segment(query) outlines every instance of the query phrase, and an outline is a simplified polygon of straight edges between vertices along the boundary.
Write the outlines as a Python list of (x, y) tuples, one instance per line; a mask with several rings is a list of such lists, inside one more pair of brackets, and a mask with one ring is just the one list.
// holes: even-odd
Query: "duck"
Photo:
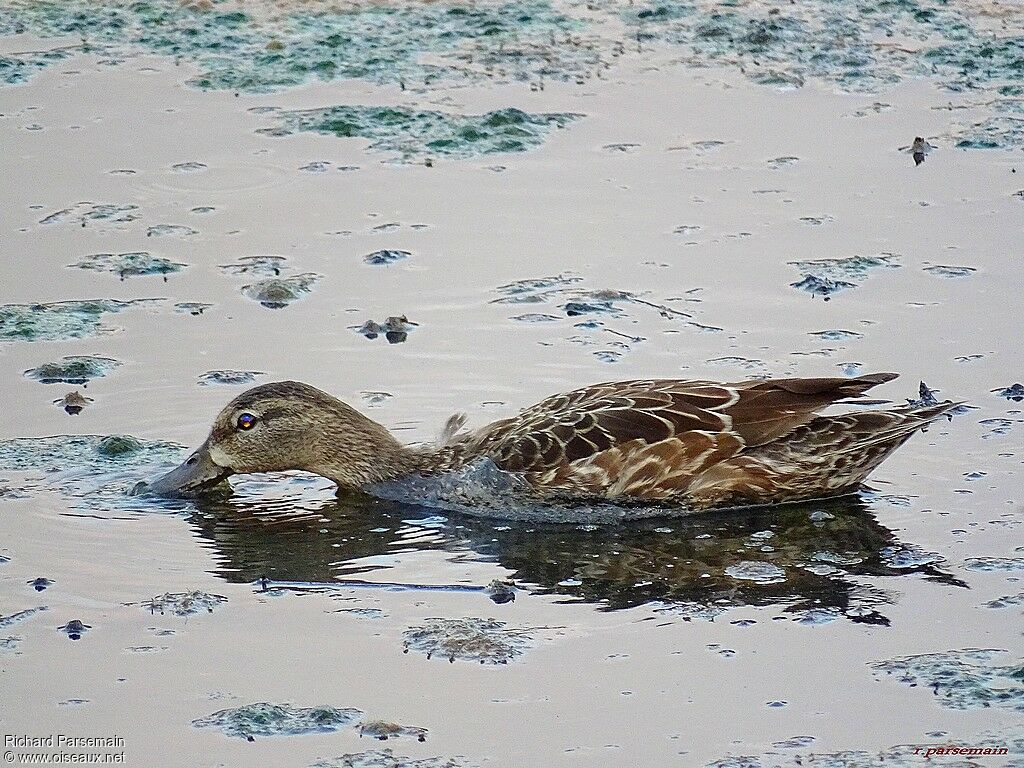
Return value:
[(257, 385), (234, 398), (216, 417), (206, 441), (178, 467), (148, 484), (148, 493), (192, 497), (219, 485), (232, 474), (303, 470), (334, 481), (339, 493), (370, 492), (381, 483), (458, 471), (484, 459), (519, 479), (524, 493), (542, 500), (683, 506), (694, 511), (799, 502), (855, 493), (874, 469), (917, 432), (956, 409), (958, 403), (916, 404), (824, 414), (831, 405), (857, 402), (869, 389), (897, 378), (895, 373), (876, 373), (847, 378), (766, 378), (729, 383), (674, 379), (631, 380), (597, 384), (548, 397), (516, 415), (467, 431), (462, 414), (450, 418), (437, 444), (405, 446), (384, 427), (328, 393), (299, 381), (282, 381)]

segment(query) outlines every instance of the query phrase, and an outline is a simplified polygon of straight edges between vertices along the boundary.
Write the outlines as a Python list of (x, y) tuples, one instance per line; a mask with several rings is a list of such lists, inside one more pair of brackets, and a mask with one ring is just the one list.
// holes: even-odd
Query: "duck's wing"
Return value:
[(472, 452), (488, 456), (505, 471), (546, 474), (579, 463), (618, 464), (627, 454), (634, 457), (629, 463), (639, 459), (638, 450), (655, 453), (659, 463), (674, 465), (681, 471), (697, 469), (696, 459), (703, 468), (748, 448), (763, 445), (784, 436), (812, 419), (816, 413), (836, 401), (858, 397), (873, 386), (896, 378), (896, 374), (882, 373), (850, 378), (824, 378), (757, 380), (726, 384), (697, 380), (645, 380), (600, 384), (547, 398), (512, 418), (493, 423), (474, 435)]

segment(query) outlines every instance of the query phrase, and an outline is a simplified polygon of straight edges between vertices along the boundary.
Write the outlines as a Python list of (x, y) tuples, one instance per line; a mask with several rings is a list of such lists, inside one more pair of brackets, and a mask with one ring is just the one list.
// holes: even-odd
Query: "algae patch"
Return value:
[(789, 262), (790, 266), (795, 267), (802, 275), (800, 280), (789, 285), (794, 288), (828, 299), (834, 294), (844, 290), (855, 288), (874, 270), (900, 268), (898, 258), (895, 254), (883, 253), (871, 256), (858, 256)]
[(201, 374), (198, 378), (198, 384), (201, 386), (218, 385), (225, 385), (234, 386), (251, 384), (255, 382), (257, 376), (263, 375), (263, 372), (257, 371), (221, 370), (212, 370)]
[(173, 615), (183, 617), (203, 613), (211, 613), (220, 605), (227, 602), (227, 598), (219, 595), (195, 590), (183, 593), (165, 593), (137, 604), (155, 613), (164, 614), (169, 613)]
[(1007, 708), (1024, 713), (1024, 661), (1011, 662), (1006, 658), (1007, 651), (995, 649), (966, 649), (909, 656), (876, 662), (870, 665), (875, 672), (896, 675), (899, 681), (912, 685), (921, 685), (930, 688), (943, 705), (952, 709), (963, 710), (992, 707)]
[(272, 278), (243, 286), (242, 294), (269, 309), (282, 309), (312, 291), (313, 285), (320, 279), (320, 275), (312, 273), (305, 273), (285, 278)]
[(404, 633), (405, 651), (414, 650), (424, 653), (428, 659), (436, 654), (453, 662), (457, 660), (476, 661), (482, 664), (505, 664), (520, 657), (534, 644), (529, 629), (509, 629), (504, 622), (492, 619), (472, 618), (451, 619), (443, 618), (430, 618), (422, 625), (409, 628)]
[(140, 503), (128, 493), (141, 477), (169, 468), (180, 460), (184, 447), (172, 443), (159, 441), (143, 441), (125, 435), (61, 435), (41, 438), (14, 438), (0, 441), (0, 471), (37, 473), (37, 476), (20, 481), (22, 489), (37, 490), (55, 489), (75, 500), (75, 507), (107, 512), (119, 509), (136, 510)]
[(359, 710), (347, 708), (343, 709), (327, 706), (307, 708), (298, 708), (262, 702), (235, 708), (222, 710), (192, 721), (192, 725), (200, 728), (209, 727), (218, 728), (227, 736), (251, 739), (256, 736), (297, 735), (332, 732), (351, 725), (362, 715)]
[(66, 356), (57, 361), (43, 364), (24, 372), (25, 376), (45, 384), (64, 383), (82, 385), (93, 379), (103, 377), (122, 365), (120, 361), (110, 358), (91, 356)]
[(343, 755), (333, 758), (318, 761), (309, 768), (469, 768), (469, 764), (461, 757), (434, 757), (414, 759), (394, 754), (391, 749), (383, 749)]
[[(85, 0), (52, 1), (8, 4), (0, 21), (0, 35), (26, 32), (42, 37), (71, 36), (84, 42), (74, 49), (100, 53), (112, 59), (123, 59), (145, 51), (193, 63), (201, 72), (188, 82), (192, 87), (264, 93), (317, 80), (355, 79), (423, 88), (436, 81), (507, 82), (586, 77), (599, 61), (599, 55), (568, 34), (583, 29), (582, 23), (554, 10), (546, 0), (531, 0), (470, 6), (445, 3), (379, 4), (343, 9), (315, 9), (240, 6), (219, 1), (185, 3), (174, 0), (153, 0), (143, 3), (96, 3)], [(30, 54), (0, 58), (0, 78), (7, 83), (24, 82), (40, 69), (69, 55)]]
[(110, 253), (101, 253), (88, 255), (78, 262), (68, 266), (81, 269), (115, 274), (123, 280), (127, 277), (151, 275), (165, 275), (180, 271), (187, 265), (163, 257), (155, 256), (147, 252)]
[(370, 150), (397, 154), (399, 162), (410, 162), (430, 155), (463, 158), (500, 153), (518, 153), (539, 147), (551, 131), (564, 127), (583, 115), (572, 113), (528, 113), (512, 107), (476, 115), (459, 114), (428, 110), (415, 110), (401, 107), (341, 106), (320, 109), (282, 112), (279, 126), (259, 131), (272, 136), (285, 136), (300, 132), (311, 132), (347, 138), (359, 137), (368, 140)]
[(405, 736), (413, 737), (422, 742), (426, 740), (427, 729), (414, 726), (406, 726), (382, 720), (374, 720), (362, 723), (358, 727), (359, 735), (384, 741), (394, 738)]
[(12, 304), (0, 305), (0, 341), (46, 341), (83, 338), (99, 334), (108, 333), (112, 330), (101, 323), (104, 314), (118, 313), (130, 307), (136, 306), (152, 301), (143, 299), (126, 301), (106, 299), (66, 301), (43, 304)]

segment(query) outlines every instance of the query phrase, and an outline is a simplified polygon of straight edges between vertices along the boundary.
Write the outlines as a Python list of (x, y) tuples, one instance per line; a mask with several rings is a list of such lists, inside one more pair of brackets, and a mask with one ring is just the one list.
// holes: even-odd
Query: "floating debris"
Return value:
[[(977, 761), (971, 758), (1013, 755), (1024, 755), (1024, 742), (1007, 732), (1000, 733), (989, 732), (970, 739), (957, 738), (955, 742), (934, 742), (898, 745), (878, 752), (859, 750), (847, 750), (835, 752), (807, 752), (803, 750), (814, 742), (813, 737), (801, 737), (774, 743), (772, 748), (785, 751), (770, 751), (763, 754), (727, 757), (705, 764), (704, 768), (805, 768), (809, 766), (816, 768), (919, 768), (922, 764), (958, 768), (981, 768), (992, 763), (988, 761)], [(939, 738), (949, 736), (944, 732), (928, 732), (928, 737)], [(1020, 761), (1014, 760), (1002, 765), (1015, 767)]]
[(1015, 402), (1020, 402), (1024, 401), (1024, 386), (1020, 383), (1016, 383), (1010, 386), (1000, 389), (994, 389), (993, 392), (999, 396)]
[(1024, 591), (1015, 595), (1006, 595), (989, 601), (984, 604), (984, 608), (995, 609), (1002, 609), (1010, 607), (1014, 607), (1024, 605)]
[(5, 616), (0, 615), (0, 629), (6, 629), (31, 617), (41, 612), (48, 610), (46, 606), (38, 607), (24, 610)]
[(491, 600), (497, 604), (504, 604), (515, 601), (516, 594), (514, 584), (510, 582), (495, 579), (487, 585), (484, 592)]
[(240, 707), (222, 710), (192, 721), (192, 725), (199, 728), (210, 727), (221, 729), (224, 735), (252, 740), (256, 736), (298, 735), (333, 732), (351, 725), (358, 720), (362, 713), (358, 710), (349, 708), (341, 709), (327, 706), (308, 708), (294, 708), (284, 705), (259, 702)]
[(213, 306), (212, 304), (199, 302), (181, 302), (174, 305), (175, 312), (190, 314), (194, 316), (198, 316), (204, 313), (205, 310)]
[(405, 726), (381, 720), (375, 720), (362, 723), (357, 727), (360, 737), (365, 736), (383, 741), (404, 736), (414, 737), (421, 742), (425, 741), (428, 733), (427, 729), (413, 726)]
[(300, 132), (312, 132), (342, 137), (359, 137), (370, 141), (369, 150), (396, 153), (398, 161), (407, 163), (433, 156), (465, 158), (491, 154), (524, 152), (539, 147), (551, 131), (566, 126), (583, 115), (572, 113), (531, 114), (515, 108), (507, 108), (479, 115), (454, 114), (436, 111), (420, 111), (398, 107), (343, 106), (320, 109), (283, 112), (278, 115), (283, 122), (275, 128), (260, 130), (266, 135), (285, 136)]
[(996, 115), (962, 128), (953, 135), (958, 149), (997, 150), (1001, 149), (1012, 150), (1019, 148), (1024, 142), (1024, 121), (1019, 116), (1011, 115)]
[(770, 563), (755, 561), (744, 561), (724, 568), (725, 575), (735, 579), (755, 582), (761, 584), (772, 584), (784, 582), (787, 578), (784, 570)]
[(136, 604), (147, 609), (152, 613), (158, 613), (162, 615), (168, 613), (182, 617), (198, 614), (203, 612), (212, 613), (216, 607), (228, 601), (227, 597), (195, 590), (182, 593), (166, 593)]
[(973, 557), (965, 559), (965, 569), (973, 571), (991, 572), (1006, 571), (1017, 571), (1024, 570), (1024, 557)]
[(914, 407), (928, 407), (938, 405), (939, 401), (936, 396), (936, 391), (930, 389), (924, 381), (919, 382), (919, 395), (917, 399), (907, 399), (907, 405)]
[(96, 451), (99, 455), (110, 458), (137, 454), (143, 449), (142, 443), (133, 437), (125, 435), (111, 435), (100, 438), (96, 446)]
[[(39, 223), (43, 225), (66, 224), (77, 224), (83, 228), (98, 223), (125, 224), (138, 220), (138, 206), (131, 204), (94, 204), (90, 202), (80, 202), (70, 207), (54, 212), (41, 219)], [(123, 229), (122, 226), (115, 229)]]
[(259, 303), (266, 308), (279, 309), (286, 307), (311, 291), (314, 284), (320, 279), (320, 275), (313, 273), (305, 273), (286, 278), (274, 278), (243, 286), (242, 291), (243, 295)]
[(832, 295), (843, 290), (857, 287), (856, 283), (826, 278), (822, 278), (812, 275), (805, 275), (801, 280), (790, 284), (791, 287), (803, 290), (814, 295), (823, 297), (825, 301), (829, 301)]
[[(128, 493), (141, 475), (167, 471), (181, 461), (185, 448), (172, 443), (157, 441), (141, 441), (127, 436), (60, 435), (40, 438), (17, 438), (0, 440), (0, 471), (31, 472), (31, 476), (22, 480), (21, 489), (56, 489), (73, 502), (74, 508), (108, 514), (113, 510), (137, 511), (140, 503)], [(167, 500), (160, 502), (161, 507), (180, 508)]]
[(372, 341), (382, 334), (390, 344), (402, 343), (406, 341), (410, 331), (419, 324), (410, 322), (405, 315), (400, 316), (390, 316), (382, 324), (372, 320), (368, 320), (361, 326), (350, 326), (357, 333), (364, 336)]
[(821, 331), (808, 334), (814, 336), (822, 340), (829, 341), (854, 340), (858, 340), (863, 338), (863, 334), (847, 330), (837, 329), (832, 329)]
[(922, 137), (915, 137), (909, 150), (916, 167), (923, 163), (927, 155), (934, 147), (930, 144)]
[(554, 276), (520, 280), (500, 286), (495, 290), (501, 295), (494, 303), (512, 304), (535, 303), (547, 302), (553, 297), (570, 289), (572, 285), (581, 282), (583, 278), (571, 275), (558, 275)]
[(285, 257), (277, 255), (258, 255), (240, 258), (238, 263), (221, 265), (220, 270), (233, 275), (250, 274), (269, 277), (276, 277), (280, 275), (286, 261)]
[(507, 629), (505, 622), (492, 619), (470, 618), (451, 619), (445, 618), (430, 618), (421, 626), (411, 627), (404, 632), (405, 651), (414, 650), (424, 653), (428, 659), (436, 654), (452, 662), (456, 660), (477, 661), (482, 664), (505, 664), (521, 656), (533, 643), (530, 629)]
[(79, 415), (89, 403), (93, 402), (93, 398), (85, 397), (78, 390), (67, 393), (64, 397), (55, 400), (52, 402), (62, 408), (69, 415)]
[(461, 757), (449, 758), (435, 757), (415, 759), (396, 755), (389, 749), (384, 749), (344, 755), (334, 758), (321, 760), (313, 764), (310, 768), (471, 768)]
[(79, 640), (92, 626), (84, 624), (81, 620), (74, 619), (57, 629), (63, 632), (72, 640)]
[(929, 687), (945, 707), (961, 710), (992, 707), (1008, 708), (1024, 713), (1024, 667), (1020, 662), (1002, 665), (997, 663), (1008, 651), (997, 649), (964, 649), (902, 657), (869, 664), (875, 672), (898, 676), (899, 681), (912, 685), (921, 685)]
[(188, 226), (171, 224), (159, 224), (147, 228), (146, 237), (163, 237), (167, 236), (180, 237), (186, 237), (198, 234), (198, 230)]
[(541, 313), (526, 313), (524, 314), (515, 316), (510, 318), (514, 321), (531, 324), (540, 323), (556, 322), (563, 318), (553, 315)]
[(792, 165), (799, 161), (799, 158), (794, 156), (785, 156), (772, 159), (767, 162), (768, 168), (775, 170)]
[(103, 377), (122, 365), (120, 361), (110, 358), (91, 356), (67, 356), (58, 361), (44, 364), (24, 372), (25, 376), (45, 384), (52, 384), (61, 383), (83, 385), (94, 379)]
[(828, 298), (833, 294), (846, 289), (857, 287), (858, 283), (852, 281), (865, 278), (873, 270), (886, 268), (890, 269), (900, 267), (896, 254), (884, 253), (876, 256), (855, 256), (842, 258), (789, 262), (790, 266), (796, 267), (804, 276), (801, 280), (790, 285), (795, 288)]
[(100, 323), (104, 314), (120, 312), (130, 307), (145, 303), (149, 300), (120, 301), (116, 300), (86, 300), (57, 302), (46, 304), (14, 304), (0, 305), (0, 341), (47, 341), (83, 338), (112, 331)]
[(829, 609), (809, 609), (799, 613), (794, 619), (797, 623), (807, 626), (819, 626), (831, 623), (842, 617), (841, 613), (835, 610)]
[(892, 546), (882, 549), (879, 554), (880, 561), (890, 568), (898, 570), (907, 569), (919, 569), (923, 566), (944, 563), (943, 558), (937, 553), (924, 551), (916, 546), (907, 544), (898, 546)]
[(226, 370), (213, 370), (205, 372), (199, 376), (197, 382), (200, 386), (219, 385), (228, 385), (233, 386), (253, 384), (258, 376), (266, 375), (260, 371), (248, 371)]
[(699, 225), (678, 225), (673, 231), (674, 234), (685, 236), (688, 236), (696, 233), (703, 228)]
[(122, 280), (127, 277), (149, 275), (163, 275), (165, 279), (167, 274), (180, 271), (188, 265), (171, 261), (163, 257), (154, 256), (147, 252), (110, 253), (99, 253), (86, 256), (80, 261), (69, 266), (87, 270), (108, 272), (118, 275)]
[(363, 391), (360, 395), (365, 405), (370, 408), (379, 407), (388, 401), (393, 399), (394, 395), (387, 392), (383, 392)]
[[(173, 56), (191, 63), (201, 73), (188, 82), (196, 88), (264, 93), (317, 80), (356, 79), (420, 88), (439, 82), (536, 82), (548, 79), (583, 81), (601, 66), (601, 55), (582, 39), (583, 24), (537, 0), (470, 7), (450, 4), (380, 5), (323, 9), (289, 5), (276, 12), (261, 13), (211, 3), (168, 0), (99, 7), (87, 0), (71, 0), (62, 3), (15, 5), (0, 20), (0, 35), (26, 31), (41, 37), (74, 35), (88, 40), (89, 49), (116, 61), (144, 52)], [(40, 69), (68, 56), (64, 53), (1, 60), (0, 78), (22, 83)]]
[(32, 586), (37, 591), (43, 591), (55, 583), (53, 580), (45, 577), (37, 577), (37, 578), (30, 580), (26, 583)]
[(823, 215), (821, 216), (808, 216), (800, 217), (799, 220), (802, 223), (813, 226), (821, 226), (835, 220), (831, 215)]
[(412, 255), (410, 251), (401, 250), (387, 249), (373, 252), (365, 256), (363, 260), (366, 264), (375, 266), (388, 265), (408, 258)]
[(972, 267), (962, 266), (932, 265), (924, 268), (924, 271), (935, 276), (939, 277), (952, 279), (968, 277), (978, 270)]
[(192, 161), (178, 163), (171, 166), (172, 170), (179, 173), (195, 173), (207, 170), (208, 166), (203, 163)]

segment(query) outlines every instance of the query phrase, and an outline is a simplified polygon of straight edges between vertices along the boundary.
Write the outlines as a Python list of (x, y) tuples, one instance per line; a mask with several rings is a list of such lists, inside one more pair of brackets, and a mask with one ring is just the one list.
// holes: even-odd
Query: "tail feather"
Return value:
[[(859, 451), (874, 446), (892, 443), (893, 450), (915, 433), (926, 428), (933, 422), (950, 413), (963, 403), (947, 402), (925, 407), (912, 407), (844, 415), (861, 422), (848, 431), (854, 438), (848, 444), (835, 447), (835, 453), (849, 453)], [(888, 424), (878, 424), (883, 419), (887, 420)]]
[(852, 490), (861, 484), (873, 470), (916, 433), (937, 419), (952, 412), (961, 403), (947, 402), (932, 406), (844, 413), (836, 416), (819, 416), (788, 435), (747, 454), (780, 479), (784, 478), (789, 491), (796, 497), (810, 498), (814, 492), (826, 491), (830, 494)]

